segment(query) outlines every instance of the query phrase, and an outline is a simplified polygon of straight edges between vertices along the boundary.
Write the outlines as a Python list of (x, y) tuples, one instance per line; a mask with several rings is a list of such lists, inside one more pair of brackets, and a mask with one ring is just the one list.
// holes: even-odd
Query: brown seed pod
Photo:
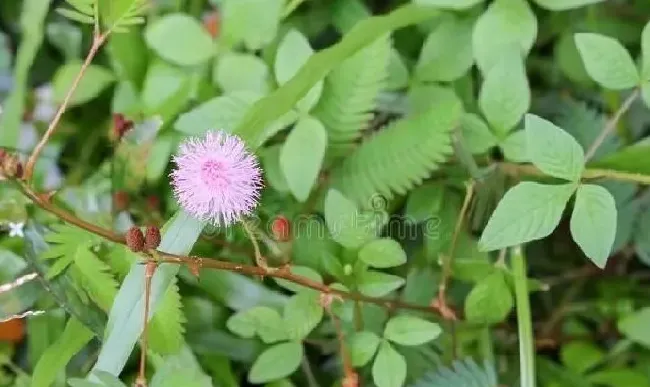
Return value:
[(144, 245), (145, 249), (150, 250), (156, 249), (159, 245), (161, 240), (161, 235), (157, 226), (149, 226), (146, 231)]
[(125, 235), (126, 243), (130, 250), (134, 252), (139, 252), (143, 250), (145, 244), (145, 240), (144, 236), (142, 232), (139, 228), (134, 226), (129, 229)]

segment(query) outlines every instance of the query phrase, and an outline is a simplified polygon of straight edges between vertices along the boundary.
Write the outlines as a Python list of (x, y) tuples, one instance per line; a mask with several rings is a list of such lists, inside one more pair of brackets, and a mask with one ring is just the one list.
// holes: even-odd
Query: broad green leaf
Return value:
[(227, 324), (229, 330), (244, 338), (253, 338), (257, 333), (264, 343), (269, 344), (288, 339), (288, 333), (281, 316), (276, 310), (265, 306), (257, 306), (250, 309), (239, 312), (228, 319)]
[(585, 379), (593, 385), (613, 387), (626, 387), (630, 386), (641, 387), (650, 387), (650, 382), (647, 376), (643, 370), (636, 370), (629, 368), (617, 368), (603, 369), (586, 375)]
[[(319, 283), (323, 283), (323, 280), (320, 274), (316, 271), (307, 266), (291, 265), (290, 268), (291, 273), (297, 275), (311, 279), (311, 280)], [(288, 290), (295, 292), (299, 292), (307, 288), (303, 286), (287, 280), (278, 278), (274, 278), (274, 281), (279, 285)], [(313, 232), (315, 230), (308, 229), (310, 230), (305, 230), (306, 233)]]
[(650, 21), (644, 27), (641, 38), (641, 58), (642, 62), (641, 71), (641, 76), (643, 81), (647, 81), (650, 80)]
[(375, 230), (366, 223), (355, 204), (344, 196), (337, 190), (331, 189), (327, 194), (324, 205), (325, 219), (328, 229), (334, 240), (346, 247), (354, 249), (359, 247), (375, 237)]
[(211, 99), (194, 108), (185, 113), (181, 114), (174, 124), (175, 129), (186, 134), (195, 135), (202, 135), (211, 130), (218, 129), (230, 132), (235, 128), (252, 104), (262, 96), (258, 93), (247, 91), (240, 91), (238, 92), (229, 93)]
[(527, 142), (528, 157), (536, 167), (546, 174), (559, 178), (575, 182), (579, 182), (584, 166), (584, 151), (578, 142), (568, 133), (561, 128), (546, 120), (532, 114), (525, 115), (525, 127)]
[(32, 65), (42, 43), (44, 35), (43, 26), (46, 25), (45, 20), (52, 0), (26, 0), (21, 2), (22, 6), (20, 21), (20, 33), (21, 37), (14, 63), (13, 78), (12, 86), (8, 96), (2, 103), (3, 112), (0, 116), (0, 146), (15, 148), (19, 145), (20, 137), (27, 92), (30, 80), (29, 78)]
[(149, 57), (142, 54), (147, 48), (144, 38), (141, 32), (136, 29), (130, 29), (128, 33), (111, 35), (108, 41), (106, 48), (110, 56), (111, 62), (116, 75), (120, 81), (128, 81), (131, 87), (139, 89), (146, 74)]
[(223, 0), (219, 6), (222, 25), (221, 38), (230, 46), (234, 46), (242, 42), (250, 51), (255, 51), (260, 49), (274, 40), (277, 34), (282, 8), (285, 1), (279, 0)]
[[(136, 262), (132, 265), (128, 274), (122, 283), (111, 309), (102, 347), (93, 370), (103, 370), (117, 377), (122, 370), (130, 354), (142, 331), (144, 308), (144, 296), (145, 266)], [(174, 254), (188, 254), (201, 233), (205, 224), (182, 211), (178, 211), (164, 226), (162, 232), (162, 240), (158, 250)], [(151, 310), (150, 319), (179, 269), (179, 265), (171, 264), (160, 264), (157, 269), (151, 281), (151, 295), (150, 300)]]
[(142, 108), (147, 116), (159, 115), (165, 120), (174, 116), (184, 108), (190, 96), (191, 88), (191, 79), (188, 73), (177, 67), (169, 64), (161, 60), (155, 60), (149, 67), (147, 71), (141, 95)]
[(412, 190), (408, 197), (404, 213), (406, 222), (415, 224), (416, 223), (431, 221), (435, 222), (444, 202), (445, 191), (445, 187), (436, 183), (427, 183)]
[(573, 238), (587, 256), (594, 264), (602, 269), (605, 265), (610, 254), (616, 233), (617, 223), (617, 214), (615, 200), (606, 188), (597, 185), (585, 184), (579, 186), (570, 223), (570, 228)]
[(375, 333), (368, 331), (355, 332), (350, 341), (350, 356), (353, 367), (362, 367), (370, 361), (375, 354), (381, 340)]
[(618, 321), (617, 326), (619, 331), (627, 338), (650, 349), (650, 330), (647, 329), (650, 324), (650, 307), (645, 307), (627, 315)]
[(498, 135), (505, 136), (519, 122), (530, 106), (531, 94), (522, 60), (515, 55), (505, 55), (496, 62), (486, 74), (479, 96), (479, 105), (481, 110), (491, 127)]
[(560, 356), (563, 364), (572, 370), (578, 373), (584, 373), (604, 359), (605, 352), (592, 343), (585, 341), (581, 341), (575, 340), (562, 345), (560, 352)]
[(499, 145), (503, 151), (506, 159), (510, 161), (519, 162), (530, 162), (527, 149), (527, 138), (525, 130), (518, 130), (508, 134), (508, 135)]
[(189, 346), (184, 346), (180, 351), (170, 356), (165, 357), (163, 362), (156, 364), (156, 371), (151, 380), (149, 385), (152, 387), (175, 387), (179, 386), (188, 387), (213, 387), (212, 380), (209, 375), (204, 372), (196, 357)]
[(267, 349), (257, 358), (248, 375), (248, 380), (250, 383), (259, 384), (283, 378), (290, 375), (299, 367), (303, 354), (303, 348), (301, 342), (290, 342), (277, 344)]
[(473, 63), (472, 44), (472, 32), (475, 19), (470, 17), (459, 18), (449, 14), (427, 37), (422, 48), (415, 70), (414, 76), (420, 81), (426, 82), (435, 81), (449, 82), (459, 78), (466, 73)]
[(458, 10), (462, 10), (470, 8), (477, 4), (481, 3), (484, 0), (414, 0), (414, 3), (423, 5), (427, 6), (431, 6), (443, 9)]
[(514, 46), (521, 55), (525, 56), (530, 51), (537, 36), (537, 20), (527, 1), (523, 0), (496, 0), (490, 4), (487, 10), (477, 20), (473, 33), (473, 47), (474, 57), (481, 72), (488, 73), (492, 66), (498, 62), (505, 51), (509, 51)]
[(398, 344), (410, 346), (423, 344), (436, 338), (443, 332), (438, 324), (414, 316), (404, 315), (400, 315), (390, 319), (386, 325), (384, 332), (384, 338)]
[(359, 252), (359, 259), (361, 260), (370, 266), (378, 268), (387, 268), (401, 265), (406, 263), (407, 258), (405, 252), (397, 241), (389, 238), (382, 238), (370, 242), (363, 246)]
[(593, 33), (578, 33), (574, 35), (576, 44), (586, 69), (591, 78), (599, 84), (607, 89), (618, 90), (631, 88), (639, 84), (639, 74), (632, 58), (629, 53), (617, 40), (610, 37)]
[(409, 71), (400, 53), (395, 48), (391, 48), (388, 67), (388, 78), (386, 81), (385, 90), (398, 90), (404, 88), (408, 85), (410, 76)]
[(233, 52), (220, 55), (214, 67), (213, 75), (213, 79), (216, 83), (224, 92), (243, 91), (250, 91), (265, 94), (269, 88), (269, 70), (265, 62), (256, 56), (249, 54), (235, 53)]
[(170, 62), (183, 66), (197, 66), (209, 60), (215, 53), (215, 47), (209, 34), (196, 19), (184, 14), (169, 14), (158, 19), (148, 26), (145, 32), (145, 40), (148, 46), (153, 50), (162, 58)]
[(309, 334), (320, 322), (323, 317), (323, 307), (319, 304), (320, 293), (313, 291), (304, 291), (298, 293), (291, 297), (285, 305), (284, 312), (284, 320), (285, 326), (289, 334), (289, 338), (293, 340), (304, 340)]
[[(293, 77), (307, 62), (314, 52), (309, 43), (306, 37), (296, 30), (291, 28), (283, 38), (277, 50), (274, 66), (275, 75), (279, 85), (283, 85)], [(297, 108), (303, 112), (308, 112), (315, 106), (319, 99), (323, 88), (323, 82), (319, 81), (314, 85), (300, 101), (296, 102)]]
[[(96, 65), (91, 64), (86, 70), (73, 95), (70, 101), (70, 106), (80, 105), (97, 97), (101, 92), (115, 81), (114, 75), (106, 68)], [(64, 65), (58, 69), (53, 78), (53, 96), (55, 101), (61, 103), (65, 97), (82, 68), (81, 62), (73, 62)]]
[(407, 367), (405, 357), (397, 352), (388, 341), (383, 341), (380, 346), (372, 367), (372, 373), (374, 384), (378, 387), (402, 387), (407, 375)]
[(51, 346), (43, 353), (35, 367), (32, 377), (32, 387), (49, 387), (54, 383), (58, 374), (64, 371), (67, 364), (74, 355), (82, 350), (83, 348), (95, 335), (72, 315), (68, 321), (63, 332)]
[(363, 294), (372, 297), (382, 297), (399, 288), (406, 283), (404, 279), (395, 275), (388, 274), (376, 271), (372, 271), (368, 270), (363, 272), (358, 279), (358, 290)]
[(480, 154), (484, 153), (491, 148), (497, 145), (497, 140), (495, 136), (480, 116), (472, 113), (466, 113), (461, 116), (461, 133), (469, 150), (474, 154)]
[(588, 5), (599, 3), (605, 0), (534, 0), (537, 4), (544, 8), (554, 11), (558, 11), (572, 9), (582, 7)]
[(575, 42), (573, 31), (567, 30), (557, 40), (554, 47), (554, 58), (557, 65), (564, 75), (570, 80), (580, 85), (593, 86), (594, 82), (587, 72)]
[(469, 322), (481, 324), (494, 324), (503, 321), (509, 314), (514, 304), (512, 295), (503, 272), (499, 270), (492, 273), (476, 284), (469, 293), (466, 299), (464, 308), (466, 317)]
[[(255, 104), (234, 131), (252, 146), (258, 146), (261, 137), (264, 137), (264, 130), (269, 124), (289, 111), (309, 90), (326, 76), (330, 71), (355, 53), (391, 31), (424, 21), (439, 13), (436, 8), (409, 4), (398, 9), (386, 15), (370, 17), (356, 24), (343, 38), (340, 42), (313, 55), (294, 77), (279, 88)], [(242, 0), (235, 0), (236, 3)]]
[(324, 126), (318, 119), (307, 116), (298, 121), (289, 134), (280, 153), (280, 165), (289, 188), (293, 195), (301, 202), (305, 202), (308, 198), (312, 189), (318, 178), (325, 154), (325, 150), (327, 146), (327, 133)]
[(553, 231), (559, 222), (567, 202), (577, 187), (573, 184), (555, 185), (545, 185), (533, 182), (521, 182), (506, 193), (498, 204), (482, 234), (479, 244), (480, 251), (491, 251), (517, 245), (546, 237)]
[(646, 140), (631, 145), (605, 157), (589, 163), (588, 166), (592, 167), (610, 169), (620, 171), (650, 175), (650, 141)]

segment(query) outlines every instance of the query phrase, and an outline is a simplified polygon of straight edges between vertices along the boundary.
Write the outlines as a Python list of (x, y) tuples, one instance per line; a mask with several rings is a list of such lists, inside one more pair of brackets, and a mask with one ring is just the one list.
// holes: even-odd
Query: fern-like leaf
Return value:
[(152, 349), (156, 352), (163, 355), (166, 354), (176, 353), (180, 350), (183, 343), (184, 324), (186, 320), (182, 312), (182, 303), (176, 279), (174, 283), (169, 287), (156, 311), (155, 317), (151, 320), (150, 329), (150, 344)]
[(388, 199), (395, 194), (404, 194), (427, 177), (452, 152), (450, 132), (458, 123), (462, 109), (458, 99), (439, 99), (436, 105), (421, 113), (398, 121), (379, 133), (363, 144), (337, 168), (332, 173), (332, 186), (364, 207), (371, 205), (371, 199), (378, 193)]
[(100, 0), (100, 16), (103, 24), (113, 32), (124, 32), (128, 31), (128, 27), (135, 25), (144, 23), (145, 20), (143, 16), (150, 3), (150, 0)]
[(336, 152), (337, 148), (344, 150), (360, 136), (361, 131), (372, 118), (378, 96), (381, 90), (385, 88), (388, 77), (388, 69), (391, 46), (391, 42), (389, 36), (384, 36), (375, 42), (344, 61), (326, 77), (323, 94), (315, 111), (314, 115), (322, 121), (328, 132), (328, 139), (330, 150)]
[(96, 12), (95, 7), (97, 7), (97, 0), (65, 0), (72, 8), (61, 8), (57, 9), (58, 13), (71, 20), (86, 24), (93, 24), (95, 21)]
[(494, 367), (485, 362), (482, 368), (471, 358), (462, 360), (454, 361), (453, 368), (442, 367), (434, 372), (425, 375), (409, 387), (481, 387), (497, 387), (498, 384)]

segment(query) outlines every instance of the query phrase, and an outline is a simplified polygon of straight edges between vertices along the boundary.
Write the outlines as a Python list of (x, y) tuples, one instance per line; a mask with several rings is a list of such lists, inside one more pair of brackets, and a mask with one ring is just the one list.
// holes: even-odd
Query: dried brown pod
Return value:
[(150, 250), (156, 249), (159, 245), (161, 240), (161, 236), (160, 231), (157, 226), (149, 226), (146, 231), (144, 245), (145, 249)]
[(134, 252), (139, 252), (143, 250), (145, 244), (145, 240), (144, 236), (142, 232), (139, 228), (134, 226), (129, 229), (125, 235), (126, 243), (130, 250)]

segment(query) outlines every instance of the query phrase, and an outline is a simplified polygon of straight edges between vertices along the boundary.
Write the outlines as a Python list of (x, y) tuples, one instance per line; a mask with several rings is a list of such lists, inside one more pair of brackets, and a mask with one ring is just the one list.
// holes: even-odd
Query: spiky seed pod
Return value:
[(159, 246), (161, 239), (161, 235), (157, 226), (149, 226), (146, 231), (144, 245), (145, 249), (151, 250), (155, 249)]
[(143, 250), (145, 244), (145, 240), (144, 236), (142, 232), (139, 228), (134, 226), (129, 229), (125, 235), (126, 243), (130, 250), (134, 252), (139, 252)]

